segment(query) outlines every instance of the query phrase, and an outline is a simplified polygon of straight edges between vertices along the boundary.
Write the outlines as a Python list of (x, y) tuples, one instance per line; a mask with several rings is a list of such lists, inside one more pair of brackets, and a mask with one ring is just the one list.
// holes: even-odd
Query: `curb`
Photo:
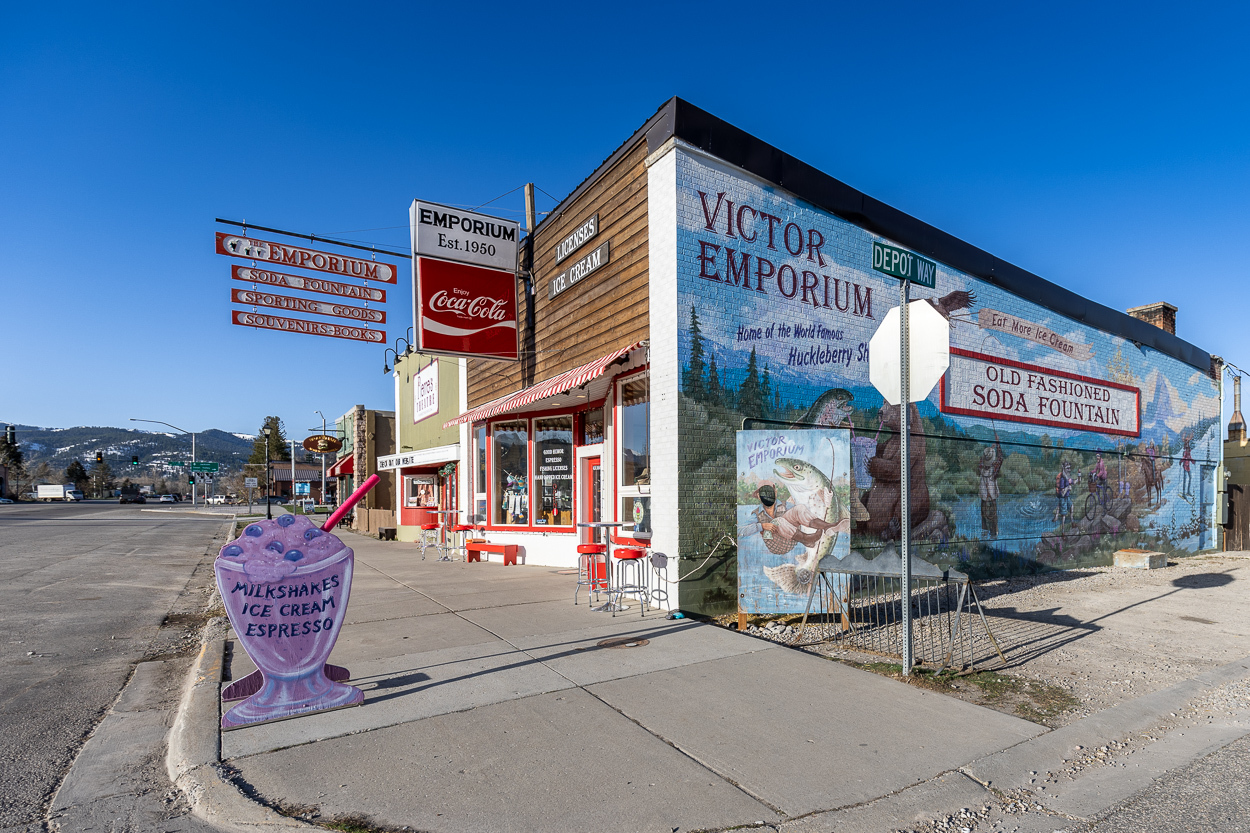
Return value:
[(199, 655), (188, 677), (169, 736), (166, 767), (171, 780), (186, 796), (196, 817), (222, 830), (238, 833), (255, 833), (259, 831), (309, 831), (323, 829), (280, 814), (246, 796), (227, 776), (220, 762), (220, 687), (226, 642), (225, 638), (209, 636), (215, 630), (210, 622)]
[(1028, 786), (1031, 771), (1044, 771), (1059, 767), (1076, 752), (1078, 746), (1093, 748), (1133, 732), (1143, 730), (1168, 713), (1178, 710), (1193, 699), (1219, 686), (1250, 676), (1250, 656), (1214, 668), (1169, 687), (1130, 700), (962, 766), (961, 771), (981, 784), (1001, 790)]

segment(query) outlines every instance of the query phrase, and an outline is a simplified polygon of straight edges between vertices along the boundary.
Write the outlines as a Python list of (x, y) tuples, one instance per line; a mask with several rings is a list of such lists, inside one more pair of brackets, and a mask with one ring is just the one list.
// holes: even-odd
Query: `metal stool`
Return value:
[(620, 606), (623, 595), (631, 595), (638, 599), (640, 604), (640, 614), (645, 616), (645, 611), (650, 599), (650, 593), (646, 581), (647, 576), (645, 565), (646, 550), (633, 548), (616, 548), (611, 555), (616, 559), (616, 580), (611, 591), (617, 595), (617, 603), (613, 610), (613, 617)]
[(419, 543), (421, 547), (421, 557), (424, 561), (426, 557), (426, 550), (431, 547), (441, 550), (443, 548), (438, 544), (439, 536), (440, 524), (436, 523), (427, 523), (420, 526), (422, 533)]
[(468, 553), (466, 545), (467, 538), (467, 534), (474, 531), (475, 527), (471, 525), (461, 524), (452, 525), (450, 532), (456, 536), (456, 543), (450, 548), (453, 552), (458, 551), (460, 552), (464, 561), (468, 562)]
[(669, 598), (667, 587), (668, 582), (667, 575), (667, 568), (668, 556), (660, 552), (652, 552), (649, 559), (651, 570), (655, 578), (654, 585), (650, 591), (650, 601), (667, 606)]
[(603, 544), (588, 543), (577, 545), (578, 559), (578, 577), (575, 589), (574, 602), (577, 606), (577, 597), (582, 586), (588, 586), (588, 597), (593, 592), (597, 600), (599, 593), (607, 588), (607, 570), (606, 557), (607, 547)]

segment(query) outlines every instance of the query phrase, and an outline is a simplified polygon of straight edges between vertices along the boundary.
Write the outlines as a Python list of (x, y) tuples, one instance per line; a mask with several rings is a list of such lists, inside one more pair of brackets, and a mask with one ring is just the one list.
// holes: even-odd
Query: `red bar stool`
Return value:
[(457, 523), (451, 527), (450, 531), (453, 535), (457, 536), (455, 545), (450, 548), (453, 552), (458, 551), (462, 554), (463, 561), (469, 561), (469, 554), (467, 550), (466, 544), (468, 533), (475, 531), (475, 527), (472, 525)]
[[(647, 581), (646, 549), (618, 547), (612, 551), (612, 557), (616, 559), (616, 578), (612, 590), (617, 596), (617, 603), (616, 607), (620, 607), (621, 598), (626, 594), (631, 595), (638, 599), (640, 606), (640, 614), (645, 616), (646, 605), (650, 603), (650, 594)], [(614, 607), (613, 616), (617, 613)]]
[(441, 550), (442, 549), (439, 543), (439, 536), (440, 524), (436, 523), (427, 523), (419, 526), (422, 531), (419, 543), (421, 547), (421, 557), (424, 561), (426, 557), (426, 550), (431, 547)]
[(588, 586), (588, 598), (593, 591), (597, 600), (599, 593), (607, 588), (607, 567), (606, 558), (607, 548), (605, 544), (588, 543), (577, 545), (578, 559), (578, 579), (575, 588), (574, 602), (577, 606), (577, 597), (582, 586)]

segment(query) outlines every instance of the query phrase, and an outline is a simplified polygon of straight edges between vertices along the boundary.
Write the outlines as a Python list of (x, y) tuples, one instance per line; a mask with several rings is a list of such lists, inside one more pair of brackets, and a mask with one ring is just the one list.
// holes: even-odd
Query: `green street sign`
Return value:
[(190, 465), (190, 470), (194, 472), (205, 472), (210, 473), (217, 472), (219, 468), (219, 464), (215, 462), (192, 462)]
[(906, 250), (874, 241), (872, 256), (872, 268), (876, 271), (929, 288), (935, 288), (936, 263)]
[(171, 461), (168, 465), (180, 467), (187, 465), (182, 461)]

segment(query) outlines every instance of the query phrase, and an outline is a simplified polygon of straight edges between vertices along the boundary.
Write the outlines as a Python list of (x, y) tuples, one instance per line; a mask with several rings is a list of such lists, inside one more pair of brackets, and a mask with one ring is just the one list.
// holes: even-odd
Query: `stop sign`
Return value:
[[(950, 327), (949, 322), (927, 301), (920, 300), (909, 303), (910, 383), (909, 402), (918, 402), (926, 398), (948, 368)], [(893, 307), (888, 312), (869, 342), (869, 362), (870, 380), (890, 405), (898, 405), (901, 399), (900, 320), (900, 307)]]

